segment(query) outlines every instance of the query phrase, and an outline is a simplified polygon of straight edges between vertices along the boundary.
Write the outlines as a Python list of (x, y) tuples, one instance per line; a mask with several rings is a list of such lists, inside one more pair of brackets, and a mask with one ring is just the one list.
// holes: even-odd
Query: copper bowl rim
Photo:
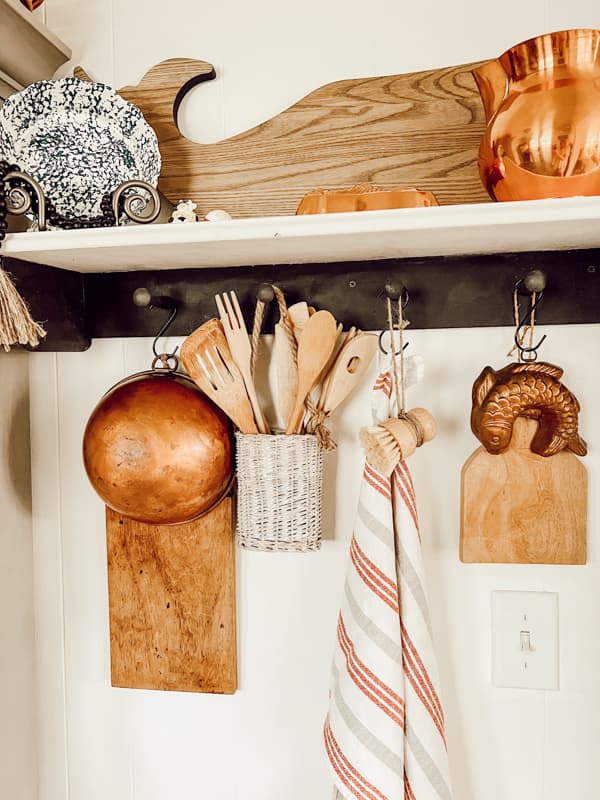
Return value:
[[(177, 370), (165, 369), (149, 369), (127, 376), (119, 381), (107, 390), (94, 407), (88, 419), (83, 435), (82, 452), (85, 472), (92, 487), (107, 507), (124, 517), (150, 525), (154, 525), (162, 527), (173, 527), (195, 521), (207, 515), (217, 507), (225, 498), (231, 494), (236, 478), (235, 457), (232, 461), (233, 465), (230, 478), (225, 488), (210, 506), (195, 516), (173, 522), (161, 521), (160, 523), (148, 522), (124, 514), (104, 500), (97, 492), (88, 472), (85, 460), (85, 445), (89, 423), (97, 410), (101, 405), (114, 391), (139, 379), (153, 377), (169, 377), (183, 380), (201, 396), (212, 402), (188, 375)], [(232, 424), (227, 415), (221, 412), (229, 423), (231, 434), (232, 450), (235, 454), (235, 438)]]

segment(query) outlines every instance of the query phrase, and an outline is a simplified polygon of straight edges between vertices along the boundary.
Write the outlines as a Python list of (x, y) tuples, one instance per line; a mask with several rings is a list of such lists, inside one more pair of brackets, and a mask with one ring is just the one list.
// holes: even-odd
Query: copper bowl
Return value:
[(90, 482), (105, 504), (120, 514), (150, 524), (173, 525), (196, 519), (216, 505), (227, 493), (234, 476), (234, 458), (232, 429), (228, 418), (196, 386), (189, 378), (181, 373), (157, 370), (144, 372), (128, 377), (110, 389), (92, 412), (84, 433), (83, 450), (84, 465)]
[(411, 188), (388, 188), (368, 183), (347, 188), (339, 189), (317, 189), (305, 195), (296, 210), (296, 215), (307, 214), (332, 213), (436, 206), (440, 204), (432, 192)]

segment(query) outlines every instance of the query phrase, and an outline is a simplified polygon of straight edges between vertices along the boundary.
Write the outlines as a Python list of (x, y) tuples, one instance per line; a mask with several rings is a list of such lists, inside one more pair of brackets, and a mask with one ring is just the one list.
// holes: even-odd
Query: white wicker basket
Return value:
[(237, 453), (237, 541), (241, 548), (266, 551), (315, 551), (321, 547), (322, 487), (323, 453), (314, 435), (251, 435), (236, 433)]

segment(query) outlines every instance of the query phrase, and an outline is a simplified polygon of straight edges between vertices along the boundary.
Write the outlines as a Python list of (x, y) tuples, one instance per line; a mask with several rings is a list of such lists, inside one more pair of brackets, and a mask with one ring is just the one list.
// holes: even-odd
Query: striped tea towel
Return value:
[[(334, 774), (335, 796), (340, 800), (452, 800), (444, 730), (444, 723), (424, 580), (424, 571), (413, 484), (406, 463), (401, 461), (390, 478), (385, 478), (366, 463), (350, 551), (350, 559), (337, 630), (329, 711), (324, 728), (325, 748)], [(389, 373), (380, 375), (374, 387), (377, 422), (389, 417), (391, 386)]]

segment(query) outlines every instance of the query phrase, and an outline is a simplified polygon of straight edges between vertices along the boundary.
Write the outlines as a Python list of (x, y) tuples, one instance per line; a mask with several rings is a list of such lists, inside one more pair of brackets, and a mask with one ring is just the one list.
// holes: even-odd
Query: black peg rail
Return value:
[[(136, 307), (132, 299), (134, 291), (143, 286), (153, 295), (173, 297), (179, 310), (168, 335), (183, 337), (217, 313), (213, 295), (234, 289), (237, 293), (249, 326), (260, 283), (275, 283), (283, 289), (289, 304), (303, 300), (319, 309), (329, 309), (345, 328), (353, 324), (364, 330), (377, 330), (386, 324), (384, 286), (406, 286), (410, 298), (405, 313), (413, 329), (503, 326), (513, 326), (512, 295), (515, 282), (537, 268), (546, 274), (546, 288), (536, 316), (538, 325), (600, 323), (600, 249), (587, 250), (383, 260), (313, 264), (82, 274), (8, 258), (4, 263), (37, 320), (45, 324), (48, 335), (39, 351), (84, 351), (95, 337), (154, 337), (169, 313), (161, 308)], [(271, 332), (278, 317), (276, 303), (271, 304), (265, 319), (264, 332)]]

